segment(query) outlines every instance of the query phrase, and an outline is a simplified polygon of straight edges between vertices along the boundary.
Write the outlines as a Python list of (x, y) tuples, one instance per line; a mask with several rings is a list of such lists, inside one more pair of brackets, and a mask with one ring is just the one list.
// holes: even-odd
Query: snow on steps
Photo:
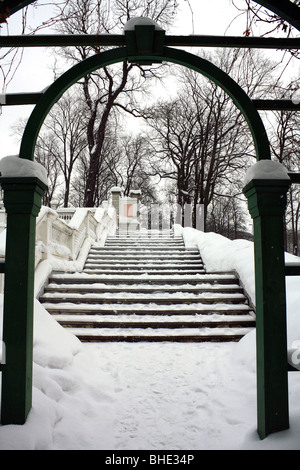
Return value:
[(242, 289), (233, 273), (222, 273), (206, 274), (199, 251), (185, 249), (182, 238), (153, 231), (148, 233), (136, 233), (126, 237), (121, 235), (108, 238), (104, 247), (92, 247), (85, 265), (84, 273), (64, 274), (53, 274), (40, 300), (57, 321), (83, 341), (93, 342), (114, 341), (180, 341), (185, 342), (220, 341), (237, 341), (256, 326), (254, 316)]

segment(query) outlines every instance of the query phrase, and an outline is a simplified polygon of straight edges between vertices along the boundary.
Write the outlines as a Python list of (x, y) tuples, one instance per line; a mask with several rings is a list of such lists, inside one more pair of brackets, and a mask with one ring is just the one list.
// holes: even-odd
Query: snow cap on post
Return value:
[(111, 188), (111, 193), (117, 193), (121, 194), (122, 192), (122, 188), (118, 186), (115, 186)]
[(160, 59), (154, 60), (152, 57), (153, 55), (160, 56), (163, 52), (165, 32), (155, 21), (150, 18), (144, 17), (137, 17), (129, 20), (124, 27), (124, 32), (126, 40), (126, 45), (128, 53), (128, 62), (135, 63), (141, 65), (151, 65), (154, 63), (161, 63)]
[(162, 29), (153, 19), (146, 17), (136, 17), (129, 20), (128, 20), (124, 27), (124, 32), (127, 31), (134, 31), (136, 26), (150, 26), (148, 25), (153, 26), (156, 31), (163, 31), (163, 27)]
[(37, 162), (21, 158), (17, 155), (15, 156), (7, 156), (0, 160), (0, 175), (5, 178), (9, 177), (18, 178), (31, 177), (35, 177), (39, 179), (43, 183), (48, 187), (48, 180), (47, 173), (45, 169), (42, 165)]
[(288, 170), (280, 163), (275, 161), (269, 160), (261, 160), (257, 162), (247, 170), (244, 180), (244, 185), (247, 185), (251, 181), (256, 179), (263, 180), (291, 180), (288, 174)]

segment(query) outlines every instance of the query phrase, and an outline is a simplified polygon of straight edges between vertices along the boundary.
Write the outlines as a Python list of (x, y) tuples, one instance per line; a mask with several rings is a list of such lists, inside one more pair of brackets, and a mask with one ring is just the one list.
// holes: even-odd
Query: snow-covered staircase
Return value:
[(206, 274), (198, 249), (186, 249), (182, 238), (174, 236), (171, 232), (159, 232), (153, 231), (108, 237), (104, 247), (92, 247), (82, 273), (65, 274), (53, 273), (40, 300), (57, 321), (76, 335), (82, 341), (181, 341), (190, 342), (213, 341), (238, 341), (256, 325), (253, 313), (234, 273)]

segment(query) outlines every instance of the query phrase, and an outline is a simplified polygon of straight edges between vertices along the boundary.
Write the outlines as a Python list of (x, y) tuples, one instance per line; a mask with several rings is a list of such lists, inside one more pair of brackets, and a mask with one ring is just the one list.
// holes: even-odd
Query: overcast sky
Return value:
[[(188, 2), (185, 0), (180, 0), (182, 4), (180, 13), (178, 15), (176, 23), (172, 29), (166, 33), (188, 35), (188, 34), (235, 35), (242, 35), (245, 22), (245, 19), (239, 19), (230, 24), (238, 12), (231, 4), (230, 0), (191, 0)], [(51, 65), (54, 59), (51, 53), (51, 49), (25, 48), (24, 58), (13, 80), (9, 85), (7, 93), (17, 92), (40, 91), (51, 84), (52, 78)], [(30, 106), (15, 107), (2, 107), (2, 113), (0, 117), (0, 133), (1, 137), (0, 158), (4, 156), (17, 154), (19, 150), (19, 144), (12, 134), (11, 126), (21, 117), (28, 118), (33, 108)], [(9, 34), (20, 34), (21, 17), (20, 13), (17, 13), (8, 20), (9, 24)], [(31, 8), (32, 12), (30, 19), (31, 24), (41, 22), (44, 18), (46, 11), (35, 10)], [(191, 5), (194, 15), (192, 16), (188, 3)], [(6, 34), (4, 27), (0, 33)], [(40, 34), (45, 34), (46, 30), (42, 30)]]

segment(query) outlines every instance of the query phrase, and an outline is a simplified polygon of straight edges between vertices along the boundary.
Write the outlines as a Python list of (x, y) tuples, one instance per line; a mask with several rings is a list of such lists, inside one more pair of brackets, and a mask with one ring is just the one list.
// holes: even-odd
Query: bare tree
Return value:
[[(44, 29), (48, 29), (54, 26), (59, 19), (62, 13), (68, 5), (69, 0), (63, 0), (60, 2), (55, 4), (59, 9), (54, 8), (54, 4), (47, 1), (34, 2), (24, 7), (17, 13), (20, 19), (18, 24), (15, 21), (14, 26), (18, 25), (19, 32), (13, 34), (26, 35), (34, 35)], [(24, 56), (24, 47), (11, 47), (9, 48), (2, 48), (0, 51), (0, 75), (2, 79), (1, 89), (3, 94), (6, 92), (8, 86), (12, 81), (16, 74)], [(0, 26), (1, 33), (9, 36), (11, 32), (10, 21), (10, 12), (8, 11), (5, 21), (1, 21)], [(40, 13), (44, 11), (45, 19), (40, 23), (36, 24), (36, 21), (33, 22), (35, 9)], [(50, 9), (51, 14), (47, 13)]]
[(146, 137), (141, 134), (134, 136), (127, 134), (124, 137), (117, 139), (117, 146), (119, 158), (116, 166), (114, 170), (117, 180), (117, 185), (122, 187), (124, 191), (124, 195), (129, 196), (131, 190), (141, 190), (141, 199), (142, 203), (147, 203), (156, 201), (156, 196), (155, 185), (151, 177), (151, 162), (153, 155), (153, 149), (150, 145)]
[(43, 166), (47, 172), (48, 180), (48, 187), (46, 192), (43, 198), (43, 205), (47, 206), (51, 206), (52, 201), (57, 199), (57, 194), (61, 189), (63, 182), (60, 177), (61, 175), (61, 171), (57, 159), (52, 157), (57, 153), (57, 149), (56, 142), (52, 140), (50, 135), (45, 135), (43, 138), (43, 142), (39, 139), (37, 143), (35, 158), (35, 160)]
[[(246, 21), (246, 27), (243, 35), (250, 36), (254, 32), (256, 25), (261, 25), (265, 27), (265, 31), (263, 33), (264, 36), (272, 33), (280, 31), (288, 36), (292, 36), (294, 30), (293, 26), (284, 19), (280, 17), (269, 9), (264, 6), (259, 5), (251, 0), (243, 0), (243, 4), (238, 4), (236, 0), (231, 0), (231, 2), (239, 12), (239, 16), (244, 14)], [(291, 0), (291, 3), (300, 4), (299, 0)], [(294, 54), (295, 50), (290, 53)]]
[[(280, 34), (286, 37), (296, 37), (299, 35), (299, 31), (292, 26), (289, 22), (277, 15), (267, 8), (254, 2), (251, 0), (231, 0), (231, 2), (238, 11), (237, 16), (233, 19), (231, 23), (238, 17), (245, 17), (245, 23), (243, 35), (248, 36), (254, 35), (265, 36), (272, 36)], [(277, 78), (278, 82), (294, 59), (300, 59), (300, 52), (296, 49), (289, 49), (281, 52), (281, 57), (279, 61), (282, 65), (282, 70), (280, 76)], [(299, 8), (300, 0), (290, 0), (290, 2), (296, 4)], [(274, 86), (277, 85), (277, 81), (275, 81)]]
[[(6, 49), (0, 49), (0, 74), (2, 79), (1, 92), (5, 93), (8, 85), (13, 79), (21, 63), (23, 56), (24, 48), (14, 48), (13, 47)], [(20, 27), (20, 34), (25, 34), (26, 30), (27, 22), (27, 18), (28, 6), (22, 10), (21, 16)], [(0, 24), (0, 29), (5, 30), (7, 35), (9, 34), (9, 23), (5, 22)]]
[(71, 93), (66, 93), (57, 103), (50, 112), (43, 126), (37, 142), (36, 147), (40, 154), (48, 154), (48, 160), (57, 164), (60, 170), (60, 177), (64, 180), (63, 193), (63, 203), (64, 207), (68, 207), (71, 185), (71, 180), (78, 159), (86, 150), (87, 145), (85, 135), (85, 124), (82, 118), (82, 105), (75, 92)]
[(147, 120), (156, 133), (157, 159), (156, 171), (163, 178), (173, 179), (176, 184), (177, 203), (184, 207), (185, 203), (192, 203), (196, 214), (197, 204), (204, 204), (204, 219), (206, 223), (208, 207), (213, 197), (218, 183), (227, 184), (231, 177), (230, 173), (242, 165), (241, 158), (246, 150), (242, 142), (244, 133), (241, 132), (242, 120), (238, 114), (233, 114), (233, 107), (229, 108), (226, 96), (215, 89), (207, 98), (205, 103), (198, 103), (197, 109), (193, 106), (189, 97), (181, 96), (175, 101), (160, 104), (148, 111)]
[(208, 231), (212, 231), (232, 239), (249, 237), (251, 240), (251, 235), (246, 232), (245, 213), (238, 198), (228, 194), (228, 197), (223, 197), (213, 198), (209, 212), (207, 225)]
[[(182, 84), (181, 91), (176, 99), (169, 101), (162, 101), (149, 109), (145, 110), (144, 116), (147, 122), (155, 132), (156, 139), (151, 139), (157, 153), (155, 170), (161, 177), (173, 180), (176, 184), (177, 202), (183, 207), (185, 203), (191, 203), (194, 207), (193, 213), (196, 214), (197, 204), (204, 204), (204, 218), (206, 224), (209, 205), (215, 196), (227, 194), (227, 186), (234, 185), (236, 189), (233, 193), (241, 193), (241, 176), (249, 165), (249, 159), (254, 158), (254, 149), (249, 129), (242, 114), (233, 104), (231, 98), (216, 85), (205, 79), (199, 74), (190, 70), (181, 71), (180, 79)], [(271, 63), (263, 63), (262, 59), (256, 61), (256, 67), (251, 67), (252, 55), (244, 56), (238, 51), (233, 51), (223, 54), (216, 53), (211, 59), (237, 80), (250, 95), (260, 96), (268, 86), (271, 86), (270, 74), (273, 68)], [(249, 64), (244, 64), (246, 58)]]
[[(52, 199), (57, 197), (57, 194), (63, 184), (61, 177), (61, 170), (57, 159), (52, 156), (59, 154), (57, 143), (52, 137), (51, 135), (46, 132), (42, 135), (40, 135), (37, 141), (35, 156), (35, 160), (43, 166), (47, 170), (48, 183), (48, 187), (46, 192), (43, 197), (43, 205), (50, 206)], [(25, 119), (21, 118), (12, 126), (12, 130), (17, 140), (21, 140), (26, 123)]]
[[(103, 151), (106, 130), (113, 110), (117, 109), (134, 113), (133, 98), (133, 93), (142, 89), (146, 79), (157, 75), (155, 68), (145, 69), (126, 62), (122, 64), (104, 68), (83, 78), (81, 83), (86, 109), (85, 109), (89, 163), (85, 192), (84, 206), (92, 206), (96, 203), (96, 191), (98, 174), (102, 172), (105, 161)], [(113, 0), (109, 2), (93, 0), (69, 0), (68, 5), (61, 14), (61, 21), (55, 26), (60, 32), (69, 34), (106, 33), (121, 29), (131, 17), (147, 15), (165, 25), (171, 22), (174, 16), (177, 5), (176, 0), (151, 1), (141, 0)], [(97, 46), (93, 47), (78, 47), (66, 48), (61, 51), (61, 55), (73, 63), (84, 60), (92, 54), (99, 52), (104, 49)]]

